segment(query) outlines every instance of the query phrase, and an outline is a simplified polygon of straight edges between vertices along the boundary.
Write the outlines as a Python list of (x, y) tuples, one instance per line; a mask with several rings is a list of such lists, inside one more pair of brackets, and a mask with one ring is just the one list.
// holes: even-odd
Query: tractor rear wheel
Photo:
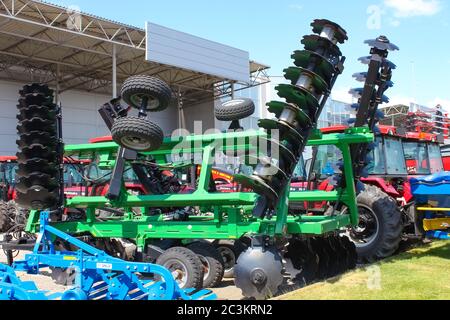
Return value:
[(156, 124), (146, 118), (132, 117), (124, 117), (116, 120), (111, 130), (112, 136), (114, 141), (123, 147), (140, 152), (148, 152), (157, 150), (161, 147), (164, 138), (164, 134), (161, 128)]
[(213, 288), (218, 286), (222, 282), (224, 275), (224, 262), (221, 255), (216, 248), (209, 243), (203, 242), (194, 242), (186, 247), (198, 255), (202, 263), (204, 273), (203, 282), (203, 286), (206, 288)]
[(198, 289), (203, 289), (203, 269), (201, 260), (194, 252), (189, 249), (182, 247), (173, 247), (161, 254), (156, 261), (156, 264), (160, 265), (168, 269), (172, 274), (181, 289), (187, 289), (191, 288)]
[(358, 259), (360, 263), (369, 263), (392, 256), (398, 248), (400, 243), (403, 229), (402, 218), (401, 213), (395, 200), (380, 189), (374, 186), (367, 185), (365, 191), (359, 194), (357, 199), (360, 217), (360, 221), (358, 226), (350, 230), (349, 236), (355, 244), (358, 255)]

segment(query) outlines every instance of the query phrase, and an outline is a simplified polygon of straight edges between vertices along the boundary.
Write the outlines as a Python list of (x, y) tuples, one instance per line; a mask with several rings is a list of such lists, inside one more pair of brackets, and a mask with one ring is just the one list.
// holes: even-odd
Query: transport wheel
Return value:
[(233, 241), (222, 240), (212, 243), (221, 255), (224, 263), (224, 278), (231, 279), (229, 278), (234, 278), (234, 268), (240, 255), (245, 251), (247, 247), (239, 240)]
[(203, 242), (194, 242), (186, 247), (198, 255), (202, 263), (204, 276), (203, 277), (203, 288), (213, 288), (218, 286), (222, 282), (224, 275), (224, 263), (221, 255), (216, 248), (209, 243)]
[(156, 264), (166, 267), (171, 272), (181, 289), (187, 289), (191, 288), (198, 289), (203, 289), (203, 266), (199, 257), (189, 249), (182, 247), (173, 247), (164, 252), (156, 261)]
[(255, 111), (255, 107), (254, 103), (251, 99), (245, 98), (241, 98), (239, 99), (233, 100), (226, 102), (219, 106), (215, 107), (215, 115), (217, 120), (222, 121), (235, 121), (239, 120), (244, 119), (252, 115)]
[(148, 152), (158, 150), (162, 145), (164, 137), (164, 133), (160, 127), (146, 118), (132, 117), (124, 117), (118, 119), (115, 121), (111, 131), (112, 135), (114, 141), (123, 147), (140, 152)]
[(164, 111), (169, 106), (172, 96), (172, 89), (163, 81), (154, 77), (143, 75), (136, 75), (138, 76), (133, 76), (127, 79), (124, 83), (121, 90), (121, 96), (124, 101), (131, 106), (138, 109), (141, 109), (143, 100), (148, 98), (148, 102), (146, 107), (147, 111), (154, 112)]
[(6, 202), (2, 201), (0, 203), (0, 233), (5, 233), (13, 226), (12, 221), (9, 215), (8, 209), (8, 205)]
[(357, 197), (360, 217), (360, 221), (358, 226), (350, 230), (349, 235), (351, 239), (355, 244), (358, 255), (358, 259), (360, 263), (371, 263), (377, 260), (386, 258), (393, 255), (397, 251), (402, 235), (403, 227), (401, 213), (395, 200), (378, 188), (373, 186), (367, 185), (366, 190)]

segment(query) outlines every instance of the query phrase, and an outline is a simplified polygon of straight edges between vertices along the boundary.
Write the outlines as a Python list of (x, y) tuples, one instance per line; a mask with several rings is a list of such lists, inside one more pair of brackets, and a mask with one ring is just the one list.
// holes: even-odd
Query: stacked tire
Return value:
[(59, 184), (60, 178), (61, 148), (58, 133), (58, 123), (57, 119), (59, 111), (54, 101), (53, 91), (44, 85), (34, 84), (24, 86), (20, 93), (17, 118), (18, 122), (17, 130), (19, 138), (17, 142), (19, 150), (17, 154), (18, 159), (17, 182), (16, 186), (17, 196), (17, 202), (21, 207), (32, 210), (52, 209), (57, 207), (60, 199), (60, 189)]

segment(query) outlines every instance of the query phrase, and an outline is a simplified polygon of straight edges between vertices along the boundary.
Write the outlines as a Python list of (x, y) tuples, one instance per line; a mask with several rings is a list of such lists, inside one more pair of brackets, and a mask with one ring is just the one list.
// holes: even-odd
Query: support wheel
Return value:
[(224, 275), (224, 262), (221, 255), (216, 248), (209, 243), (205, 242), (194, 242), (186, 247), (198, 255), (202, 263), (204, 275), (203, 280), (203, 287), (208, 288), (213, 288), (218, 286), (222, 282)]
[(403, 228), (402, 219), (402, 215), (395, 200), (378, 188), (373, 186), (367, 185), (366, 190), (357, 197), (360, 216), (360, 222), (358, 226), (350, 231), (350, 238), (355, 243), (359, 262), (364, 263), (369, 263), (392, 256), (397, 250), (401, 240)]
[(201, 260), (195, 253), (188, 249), (183, 247), (174, 247), (169, 249), (159, 256), (156, 262), (156, 264), (160, 265), (166, 268), (171, 272), (181, 289), (187, 289), (191, 288), (200, 289), (203, 287), (203, 267)]
[(127, 79), (124, 83), (121, 90), (121, 96), (124, 101), (131, 106), (138, 109), (141, 109), (143, 100), (147, 99), (147, 103), (146, 110), (150, 112), (157, 112), (165, 110), (169, 106), (172, 96), (172, 89), (163, 81), (154, 77), (143, 75), (136, 75), (138, 76), (133, 76)]
[(132, 150), (140, 152), (148, 152), (157, 150), (161, 147), (164, 138), (164, 134), (162, 130), (159, 126), (145, 118), (133, 117), (124, 117), (116, 120), (111, 130), (112, 136), (114, 141), (123, 147)]
[(254, 103), (251, 99), (245, 98), (233, 100), (223, 103), (222, 105), (215, 107), (215, 115), (217, 120), (222, 121), (236, 121), (244, 119), (252, 115), (255, 111), (255, 107)]

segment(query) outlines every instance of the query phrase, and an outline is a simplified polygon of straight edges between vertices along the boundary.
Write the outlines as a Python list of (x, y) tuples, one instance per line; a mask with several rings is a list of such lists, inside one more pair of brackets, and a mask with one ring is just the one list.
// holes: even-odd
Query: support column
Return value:
[(186, 124), (184, 110), (183, 106), (182, 95), (180, 87), (178, 88), (177, 99), (178, 115), (178, 119), (179, 129), (186, 129)]
[(113, 99), (117, 97), (118, 96), (117, 93), (117, 51), (116, 46), (117, 45), (113, 44), (112, 61), (112, 97)]
[(56, 64), (56, 79), (55, 96), (55, 103), (58, 104), (59, 104), (60, 100), (60, 64)]

